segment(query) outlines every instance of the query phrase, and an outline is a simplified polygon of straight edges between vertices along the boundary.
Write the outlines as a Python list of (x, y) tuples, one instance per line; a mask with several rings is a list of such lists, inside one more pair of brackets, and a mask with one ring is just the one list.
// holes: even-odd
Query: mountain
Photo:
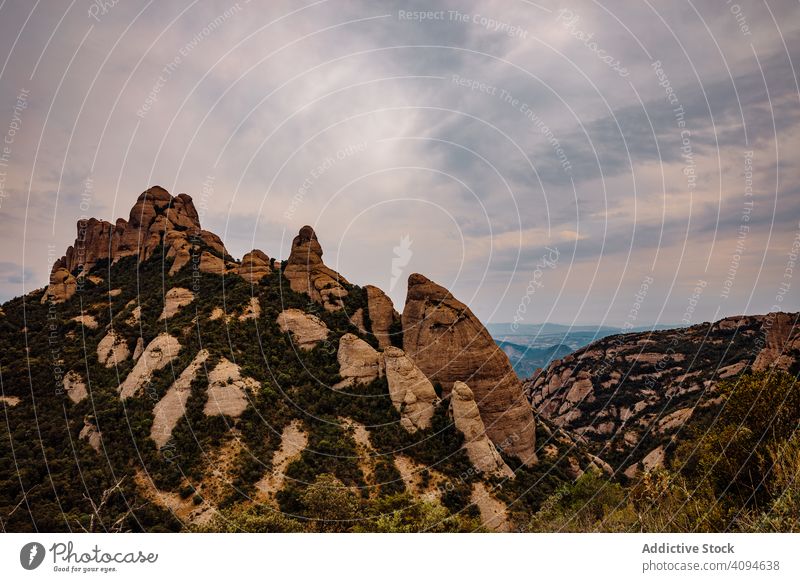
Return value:
[(724, 403), (719, 383), (749, 371), (784, 370), (795, 376), (800, 372), (800, 314), (779, 312), (761, 316), (738, 316), (681, 329), (621, 334), (605, 337), (563, 358), (554, 361), (534, 379), (525, 382), (538, 416), (567, 431), (594, 453), (610, 463), (613, 468), (632, 478), (643, 467), (663, 466), (684, 434), (693, 417), (714, 417)]
[(514, 370), (517, 375), (522, 378), (528, 378), (532, 376), (540, 369), (548, 365), (552, 360), (562, 358), (569, 354), (574, 350), (566, 345), (559, 343), (560, 344), (539, 348), (531, 347), (498, 339), (494, 339), (498, 346), (505, 352), (512, 364)]
[[(458, 532), (463, 531), (794, 531), (800, 528), (800, 463), (797, 313), (744, 316), (677, 330), (616, 334), (597, 339), (598, 329), (540, 327), (523, 331), (562, 338), (542, 347), (541, 360), (557, 358), (523, 383), (508, 356), (531, 351), (530, 343), (495, 339), (468, 306), (423, 274), (411, 274), (402, 311), (377, 286), (358, 286), (324, 264), (323, 245), (312, 227), (301, 227), (285, 260), (254, 248), (239, 260), (228, 253), (221, 239), (201, 226), (192, 198), (155, 186), (140, 194), (126, 219), (79, 221), (76, 240), (53, 265), (48, 286), (7, 302), (0, 309), (0, 415), (4, 437), (0, 441), (0, 529), (11, 532), (46, 531)], [(564, 355), (585, 340), (591, 344)]]
[[(575, 469), (565, 461), (537, 461), (535, 422), (524, 389), (505, 355), (469, 308), (436, 283), (419, 274), (410, 275), (408, 301), (401, 316), (383, 291), (373, 286), (358, 287), (324, 264), (322, 246), (312, 226), (301, 227), (284, 261), (255, 248), (239, 261), (229, 254), (219, 236), (202, 229), (192, 198), (155, 186), (140, 194), (126, 219), (79, 221), (76, 240), (54, 264), (48, 287), (5, 303), (0, 319), (0, 377), (7, 438), (0, 445), (0, 518), (7, 531), (225, 529), (229, 523), (272, 531), (429, 529), (447, 531), (510, 528), (513, 512), (531, 512)], [(356, 514), (321, 520), (315, 495), (328, 494), (332, 482), (341, 489), (342, 505), (359, 509)], [(404, 524), (386, 523), (387, 510)]]

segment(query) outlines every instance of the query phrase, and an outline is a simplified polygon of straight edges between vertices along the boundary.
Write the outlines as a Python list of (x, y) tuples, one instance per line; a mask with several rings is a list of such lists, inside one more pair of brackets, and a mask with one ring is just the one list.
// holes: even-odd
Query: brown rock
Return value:
[(439, 399), (431, 382), (405, 353), (400, 349), (390, 345), (383, 353), (388, 386), (391, 399), (395, 407), (401, 415), (401, 424), (409, 432), (429, 428)]
[(453, 386), (451, 396), (451, 405), (455, 428), (463, 433), (465, 441), (463, 446), (470, 460), (477, 470), (483, 473), (503, 477), (513, 477), (513, 473), (503, 460), (494, 445), (488, 437), (473, 392), (465, 383), (456, 381)]
[(536, 463), (534, 419), (521, 383), (515, 374), (506, 355), (496, 344), (486, 329), (468, 307), (453, 297), (447, 290), (417, 273), (409, 277), (408, 295), (402, 318), (405, 351), (431, 380), (440, 382), (447, 395), (456, 381), (467, 382), (474, 392), (487, 435), (497, 446), (529, 465)]
[(256, 283), (271, 272), (270, 261), (269, 257), (260, 250), (253, 250), (245, 255), (236, 271), (238, 275), (251, 283)]
[(208, 357), (208, 352), (203, 349), (198, 352), (196, 356), (173, 383), (162, 398), (155, 406), (153, 410), (153, 422), (150, 436), (159, 448), (166, 444), (179, 420), (185, 413), (185, 405), (191, 393), (191, 385), (200, 369)]
[(159, 322), (173, 317), (181, 308), (191, 304), (194, 300), (194, 295), (190, 290), (183, 288), (177, 287), (169, 290), (165, 295), (165, 306), (159, 318)]
[(205, 250), (201, 255), (199, 265), (199, 270), (202, 272), (219, 275), (225, 274), (226, 270), (226, 266), (224, 260), (217, 256)]
[(372, 285), (368, 285), (363, 288), (367, 291), (368, 310), (371, 326), (371, 331), (378, 341), (380, 348), (384, 349), (392, 345), (390, 331), (392, 324), (400, 320), (400, 316), (394, 308), (393, 301), (380, 289)]
[(788, 369), (796, 358), (791, 352), (800, 349), (800, 322), (797, 314), (774, 312), (765, 316), (763, 325), (764, 345), (753, 363), (753, 369), (757, 371), (765, 370), (773, 366), (782, 369)]
[(88, 394), (86, 385), (79, 373), (75, 371), (70, 371), (63, 377), (63, 387), (69, 398), (75, 403), (82, 401)]
[(50, 277), (50, 282), (41, 301), (42, 304), (52, 301), (54, 303), (62, 303), (69, 300), (77, 291), (77, 282), (75, 278), (66, 268), (61, 267), (57, 268), (55, 265)]
[(222, 357), (216, 367), (209, 373), (208, 399), (203, 410), (206, 416), (222, 415), (237, 417), (246, 409), (248, 401), (248, 392), (252, 393), (259, 387), (259, 383), (252, 378), (242, 377), (239, 366)]
[(285, 333), (291, 333), (295, 344), (305, 350), (312, 350), (318, 343), (327, 339), (329, 331), (326, 325), (317, 317), (297, 309), (288, 309), (279, 314), (277, 322), (281, 330)]
[(130, 353), (125, 338), (116, 334), (112, 329), (99, 342), (97, 348), (97, 356), (99, 362), (109, 368), (114, 367), (129, 357)]
[(343, 308), (343, 298), (348, 294), (343, 285), (349, 284), (341, 275), (324, 265), (322, 258), (323, 252), (312, 227), (304, 226), (293, 240), (290, 256), (283, 272), (289, 282), (291, 289), (297, 292), (306, 294), (314, 301), (323, 305), (326, 310), (334, 311)]
[(365, 341), (352, 334), (347, 333), (340, 338), (337, 356), (340, 368), (339, 375), (344, 379), (332, 387), (335, 389), (339, 389), (357, 384), (367, 384), (382, 375), (384, 370), (383, 357)]
[(177, 339), (163, 332), (149, 343), (133, 368), (118, 389), (121, 399), (136, 396), (144, 385), (151, 379), (153, 373), (163, 368), (176, 358), (180, 350), (180, 344)]
[(79, 439), (86, 440), (91, 447), (97, 452), (99, 453), (102, 442), (102, 435), (95, 424), (88, 417), (84, 419), (84, 425), (79, 434)]

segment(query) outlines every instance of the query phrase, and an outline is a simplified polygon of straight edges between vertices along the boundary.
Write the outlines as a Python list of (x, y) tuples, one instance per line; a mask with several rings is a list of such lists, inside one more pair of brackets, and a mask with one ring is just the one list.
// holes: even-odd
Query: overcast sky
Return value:
[(408, 273), (421, 272), (449, 288), (485, 321), (626, 324), (679, 323), (695, 301), (694, 323), (736, 314), (800, 309), (800, 270), (791, 271), (792, 245), (800, 243), (800, 95), (796, 66), (800, 66), (800, 9), (797, 2), (534, 2), (507, 0), (474, 2), (302, 1), (52, 1), (7, 0), (0, 2), (0, 132), (4, 139), (0, 173), (0, 298), (4, 300), (44, 286), (48, 275), (48, 257), (59, 256), (75, 237), (75, 223), (82, 215), (111, 220), (127, 216), (136, 197), (151, 184), (194, 196), (204, 227), (219, 234), (236, 258), (254, 247), (284, 259), (292, 237), (303, 224), (314, 225), (329, 265), (357, 284), (375, 284), (387, 290), (402, 310)]

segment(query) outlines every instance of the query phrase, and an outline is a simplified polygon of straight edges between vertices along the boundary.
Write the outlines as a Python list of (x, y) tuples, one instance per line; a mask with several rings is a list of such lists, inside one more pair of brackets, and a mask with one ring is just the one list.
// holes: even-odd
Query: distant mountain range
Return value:
[(486, 326), (495, 341), (508, 356), (517, 375), (521, 378), (529, 378), (540, 368), (547, 366), (552, 360), (561, 358), (602, 338), (623, 333), (645, 332), (679, 328), (679, 325), (670, 325), (658, 324), (625, 329), (611, 326), (591, 325), (569, 325), (550, 323), (527, 324), (495, 323)]

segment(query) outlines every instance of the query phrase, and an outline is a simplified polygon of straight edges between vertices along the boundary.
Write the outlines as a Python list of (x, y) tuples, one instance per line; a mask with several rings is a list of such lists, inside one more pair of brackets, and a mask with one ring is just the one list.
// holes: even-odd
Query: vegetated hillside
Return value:
[(535, 378), (526, 383), (533, 405), (539, 416), (564, 429), (619, 471), (632, 478), (639, 469), (661, 467), (684, 436), (690, 420), (718, 413), (723, 400), (719, 390), (719, 380), (734, 378), (747, 371), (761, 371), (769, 368), (783, 370), (795, 375), (799, 372), (800, 332), (797, 313), (772, 313), (764, 316), (739, 316), (676, 330), (622, 334), (601, 339), (562, 359), (553, 362)]
[[(441, 384), (427, 379), (404, 349), (402, 321), (380, 289), (353, 285), (324, 265), (316, 234), (307, 226), (296, 236), (289, 259), (280, 262), (255, 249), (240, 261), (232, 259), (217, 236), (201, 229), (190, 197), (152, 188), (140, 196), (128, 220), (79, 222), (77, 241), (54, 266), (49, 287), (5, 303), (0, 314), (0, 374), (3, 412), (0, 445), (0, 521), (3, 531), (176, 531), (186, 529), (237, 531), (448, 531), (505, 530), (520, 527), (554, 490), (593, 464), (567, 441), (556, 441), (544, 426), (538, 428), (538, 447), (549, 446), (546, 457), (524, 464), (510, 452), (534, 445), (519, 440), (534, 425), (532, 412), (524, 408), (504, 425), (511, 437), (494, 444), (483, 422), (486, 404), (498, 408), (491, 395), (477, 403), (470, 387), (492, 382), (469, 358)], [(418, 275), (417, 304), (432, 322), (451, 318), (459, 342), (483, 342), (482, 357), (499, 358), (494, 369), (516, 400), (525, 396), (504, 355), (493, 355), (491, 339), (469, 309), (448, 295), (446, 313), (424, 295), (433, 284)], [(435, 326), (416, 340), (415, 348), (427, 354), (440, 329)], [(459, 406), (451, 405), (452, 380), (459, 386)]]

